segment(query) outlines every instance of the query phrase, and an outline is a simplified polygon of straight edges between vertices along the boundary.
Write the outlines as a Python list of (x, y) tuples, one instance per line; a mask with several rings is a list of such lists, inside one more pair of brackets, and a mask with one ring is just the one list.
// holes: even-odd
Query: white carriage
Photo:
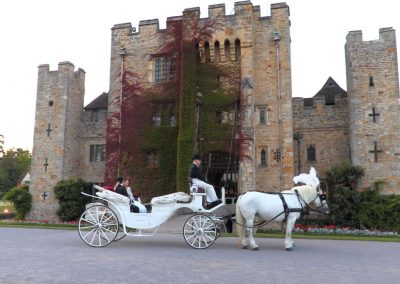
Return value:
[(207, 209), (203, 207), (203, 198), (207, 194), (199, 188), (192, 186), (190, 195), (182, 192), (173, 193), (168, 195), (153, 198), (151, 201), (151, 211), (148, 213), (130, 213), (130, 202), (129, 198), (99, 186), (93, 185), (97, 189), (96, 196), (83, 193), (82, 194), (99, 199), (99, 202), (89, 204), (79, 219), (78, 228), (79, 234), (82, 240), (88, 245), (94, 247), (102, 247), (119, 240), (126, 236), (144, 237), (154, 235), (160, 226), (176, 214), (177, 210), (184, 209), (193, 214), (186, 221), (183, 226), (183, 236), (187, 244), (196, 249), (203, 249), (211, 246), (221, 233), (221, 226), (224, 226), (224, 219), (215, 215), (216, 211), (225, 205), (225, 191), (222, 187), (222, 203), (211, 209)]

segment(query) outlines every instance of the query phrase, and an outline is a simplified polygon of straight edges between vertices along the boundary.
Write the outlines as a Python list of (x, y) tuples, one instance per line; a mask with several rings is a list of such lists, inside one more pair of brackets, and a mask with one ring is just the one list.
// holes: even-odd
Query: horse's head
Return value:
[(319, 186), (316, 189), (316, 194), (317, 194), (315, 199), (314, 200), (314, 204), (317, 208), (321, 208), (323, 213), (329, 213), (329, 208), (326, 200), (326, 196), (322, 191)]
[(291, 189), (291, 191), (297, 190), (303, 201), (307, 204), (313, 203), (316, 208), (321, 209), (322, 212), (326, 213), (330, 212), (326, 201), (326, 197), (323, 193), (319, 186), (307, 185), (301, 185), (303, 186), (298, 186)]

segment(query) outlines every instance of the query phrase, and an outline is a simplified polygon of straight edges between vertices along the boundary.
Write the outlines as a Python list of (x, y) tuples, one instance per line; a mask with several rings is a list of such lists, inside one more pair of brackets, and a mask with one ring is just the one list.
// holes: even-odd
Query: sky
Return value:
[[(111, 29), (115, 24), (128, 23), (137, 28), (140, 20), (159, 19), (161, 29), (166, 27), (166, 17), (182, 15), (184, 8), (201, 7), (201, 17), (208, 17), (208, 5), (225, 3), (227, 14), (233, 14), (234, 0), (148, 0), (144, 1), (122, 0), (34, 0), (2, 1), (0, 12), (0, 91), (0, 132), (4, 137), (4, 149), (19, 148), (32, 151), (38, 71), (37, 67), (42, 64), (50, 64), (50, 70), (57, 70), (59, 62), (68, 61), (75, 65), (75, 70), (81, 68), (86, 71), (85, 90), (85, 106), (103, 92), (108, 92), (111, 44)], [(346, 82), (344, 45), (349, 31), (362, 30), (364, 40), (375, 40), (379, 38), (379, 28), (394, 27), (399, 42), (400, 19), (395, 0), (305, 0), (269, 1), (252, 0), (252, 4), (260, 6), (262, 16), (269, 16), (271, 3), (286, 2), (290, 9), (291, 30), (292, 82), (292, 97), (311, 97), (317, 93), (330, 76), (344, 89), (347, 89)]]

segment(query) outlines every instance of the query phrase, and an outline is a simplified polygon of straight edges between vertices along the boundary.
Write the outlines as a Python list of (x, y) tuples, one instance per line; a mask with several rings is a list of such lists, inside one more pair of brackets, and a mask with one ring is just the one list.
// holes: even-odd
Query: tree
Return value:
[(0, 134), (0, 160), (4, 154), (4, 135)]
[(14, 149), (7, 150), (0, 160), (0, 197), (10, 190), (12, 188), (16, 186), (18, 181), (22, 176), (28, 172), (30, 166), (31, 160), (31, 155), (28, 150), (24, 150), (20, 148)]
[(13, 202), (16, 210), (17, 212), (17, 219), (24, 219), (25, 215), (31, 210), (32, 204), (32, 197), (28, 190), (29, 190), (28, 186), (24, 185), (22, 186), (18, 186), (13, 188), (5, 194), (4, 199)]

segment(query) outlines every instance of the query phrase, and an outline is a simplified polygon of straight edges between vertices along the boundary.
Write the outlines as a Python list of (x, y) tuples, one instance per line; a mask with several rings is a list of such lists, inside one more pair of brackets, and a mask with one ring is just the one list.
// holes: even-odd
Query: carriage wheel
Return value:
[[(119, 224), (117, 235), (114, 240), (114, 241), (118, 241), (122, 239), (126, 236), (127, 236), (124, 231), (123, 226), (122, 224)], [(126, 227), (126, 231), (129, 232), (130, 230), (130, 228)]]
[(193, 248), (200, 249), (204, 249), (212, 245), (216, 239), (218, 235), (217, 227), (214, 221), (209, 217), (205, 215), (192, 215), (185, 223), (183, 229), (183, 235), (186, 242)]
[(94, 247), (103, 247), (111, 243), (116, 237), (118, 233), (119, 225), (118, 219), (116, 214), (109, 208), (105, 206), (101, 205), (97, 205), (89, 208), (82, 214), (79, 220), (78, 229), (79, 235), (84, 242), (88, 245)]

